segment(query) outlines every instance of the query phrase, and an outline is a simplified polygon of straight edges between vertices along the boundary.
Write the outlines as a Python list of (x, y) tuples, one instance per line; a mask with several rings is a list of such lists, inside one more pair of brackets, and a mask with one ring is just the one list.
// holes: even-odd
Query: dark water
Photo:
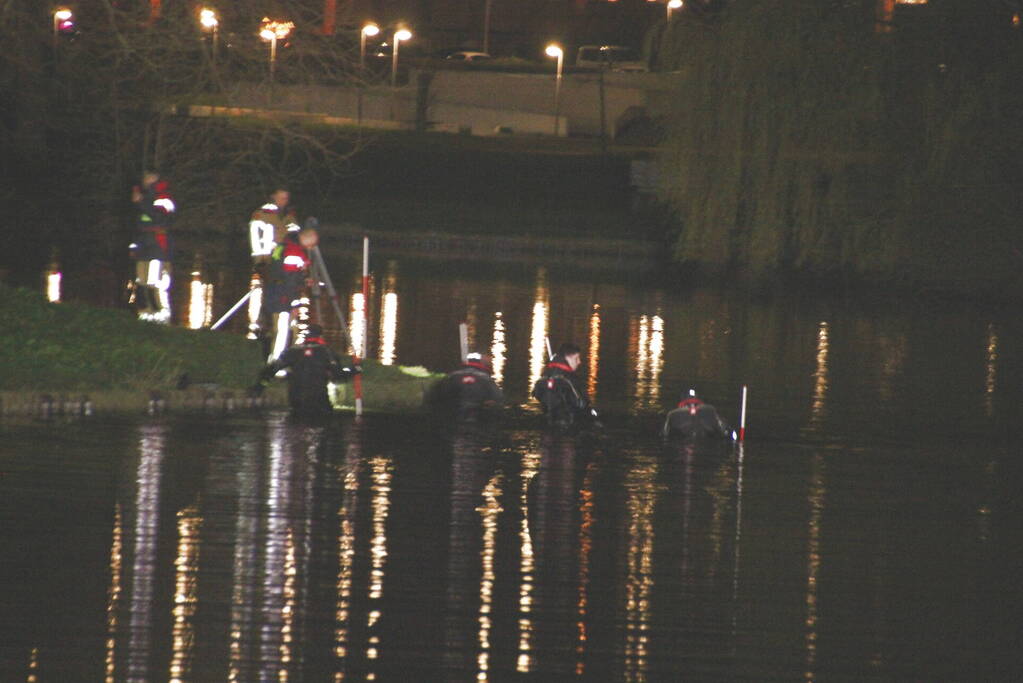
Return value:
[[(574, 439), (544, 435), (531, 408), (518, 406), (498, 427), (447, 429), (420, 416), (341, 417), (331, 425), (302, 424), (282, 415), (113, 417), (54, 423), (13, 420), (0, 423), (0, 586), (0, 681), (91, 681), (587, 680), (600, 681), (1007, 681), (1019, 679), (1019, 450), (1013, 435), (1020, 422), (1021, 329), (1012, 312), (918, 303), (838, 302), (810, 296), (758, 300), (630, 282), (621, 274), (558, 276), (555, 269), (471, 270), (383, 261), (376, 271), (370, 354), (387, 362), (447, 368), (458, 355), (457, 322), (468, 319), (474, 347), (493, 351), (506, 392), (519, 405), (543, 358), (543, 335), (581, 342), (589, 390), (607, 413), (605, 435)], [(663, 446), (654, 436), (660, 412), (693, 383), (734, 422), (741, 383), (751, 386), (750, 437), (741, 450)], [(353, 264), (334, 258), (340, 290), (351, 308), (357, 281)]]

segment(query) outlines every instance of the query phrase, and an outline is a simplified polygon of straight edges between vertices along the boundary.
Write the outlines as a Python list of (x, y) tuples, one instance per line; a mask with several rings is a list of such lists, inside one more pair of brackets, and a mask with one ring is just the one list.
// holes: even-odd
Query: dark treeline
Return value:
[[(145, 168), (155, 168), (169, 178), (179, 205), (180, 225), (204, 225), (245, 221), (237, 212), (260, 201), (276, 183), (314, 185), (347, 168), (347, 160), (360, 143), (350, 132), (322, 131), (314, 137), (301, 127), (271, 121), (256, 125), (234, 125), (176, 115), (178, 107), (197, 101), (214, 101), (237, 80), (262, 82), (271, 98), (267, 45), (254, 34), (261, 15), (245, 24), (245, 36), (222, 33), (214, 55), (212, 33), (200, 30), (195, 3), (163, 2), (160, 15), (153, 19), (149, 3), (106, 0), (70, 3), (75, 12), (73, 30), (54, 32), (53, 5), (32, 0), (0, 1), (0, 106), (0, 195), (5, 207), (0, 224), (0, 279), (23, 283), (36, 275), (56, 249), (66, 270), (96, 269), (108, 275), (124, 270), (134, 217), (129, 192)], [(358, 45), (315, 35), (307, 28), (301, 41), (278, 50), (277, 79), (281, 83), (357, 81)], [(274, 3), (249, 3), (269, 12)], [(318, 17), (308, 16), (305, 24), (313, 25)]]
[(867, 281), (976, 292), (999, 291), (1018, 283), (1023, 264), (1023, 191), (1023, 29), (1019, 28), (1019, 4), (1011, 0), (935, 0), (923, 6), (890, 5), (872, 0), (752, 0), (727, 4), (720, 12), (684, 15), (662, 31), (653, 48), (661, 68), (679, 71), (679, 86), (663, 156), (667, 200), (680, 220), (675, 259), (708, 275), (739, 274), (759, 279), (796, 273), (827, 280)]

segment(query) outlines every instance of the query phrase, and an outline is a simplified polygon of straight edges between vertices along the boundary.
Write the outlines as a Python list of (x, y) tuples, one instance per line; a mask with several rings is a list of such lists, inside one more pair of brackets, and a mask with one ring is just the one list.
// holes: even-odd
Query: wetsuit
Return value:
[(467, 361), (461, 368), (450, 373), (433, 387), (429, 399), (431, 406), (435, 409), (451, 412), (459, 417), (471, 417), (483, 410), (500, 407), (503, 402), (503, 393), (484, 364), (471, 361)]
[(595, 422), (596, 414), (592, 409), (584, 392), (576, 385), (574, 372), (561, 356), (557, 355), (549, 363), (532, 389), (532, 396), (540, 402), (550, 425), (561, 427), (579, 426)]
[(328, 414), (333, 410), (326, 391), (328, 381), (340, 382), (349, 380), (358, 370), (351, 363), (347, 364), (331, 349), (321, 337), (310, 337), (302, 344), (290, 347), (275, 361), (269, 364), (261, 374), (260, 385), (265, 385), (279, 370), (288, 369), (288, 394), (289, 404), (293, 412), (307, 415)]
[(690, 397), (680, 402), (677, 408), (668, 413), (662, 431), (663, 437), (695, 438), (699, 437), (728, 439), (730, 431), (713, 406), (705, 403), (698, 398)]

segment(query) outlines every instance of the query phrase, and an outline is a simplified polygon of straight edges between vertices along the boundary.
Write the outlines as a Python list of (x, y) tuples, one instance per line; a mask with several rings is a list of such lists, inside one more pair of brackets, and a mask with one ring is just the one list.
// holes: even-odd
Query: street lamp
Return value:
[(259, 35), (263, 40), (270, 42), (270, 79), (272, 84), (274, 79), (275, 69), (277, 41), (286, 38), (294, 26), (294, 22), (285, 22), (271, 21), (268, 17), (264, 17), (262, 21), (261, 28)]
[(211, 8), (200, 8), (199, 21), (204, 31), (210, 32), (212, 36), (212, 61), (216, 64), (218, 47), (219, 21), (215, 10)]
[(560, 94), (563, 70), (563, 66), (564, 52), (561, 46), (553, 43), (547, 46), (545, 50), (546, 56), (557, 59), (557, 66), (555, 84), (554, 107), (555, 118), (554, 127), (554, 136), (560, 135)]
[(53, 13), (53, 48), (55, 52), (58, 45), (58, 37), (61, 26), (72, 19), (73, 15), (71, 10), (64, 7), (56, 9)]
[(667, 20), (669, 23), (671, 20), (672, 12), (677, 9), (681, 8), (684, 5), (683, 0), (669, 0), (666, 4)]
[(365, 70), (365, 62), (367, 37), (375, 36), (379, 34), (380, 30), (379, 26), (371, 22), (363, 26), (360, 32), (360, 67)]
[(397, 70), (400, 41), (406, 41), (411, 39), (412, 34), (408, 29), (400, 28), (393, 35), (392, 58), (391, 83), (392, 87), (396, 87), (397, 81)]

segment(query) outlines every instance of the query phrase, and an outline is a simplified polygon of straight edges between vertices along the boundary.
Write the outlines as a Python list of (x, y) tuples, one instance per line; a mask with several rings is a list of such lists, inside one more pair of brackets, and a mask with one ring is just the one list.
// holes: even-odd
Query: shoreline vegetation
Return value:
[[(3, 414), (70, 415), (91, 411), (202, 410), (218, 412), (244, 408), (286, 406), (286, 382), (274, 382), (260, 401), (247, 396), (264, 362), (259, 343), (232, 334), (205, 330), (189, 330), (139, 321), (130, 311), (98, 308), (73, 302), (55, 304), (47, 302), (40, 293), (0, 285), (0, 410)], [(366, 411), (385, 412), (420, 410), (426, 390), (440, 376), (424, 369), (382, 365), (370, 359), (362, 363)], [(351, 393), (343, 386), (338, 396), (341, 410), (351, 407)], [(190, 381), (187, 389), (178, 389), (180, 378), (187, 373)]]
[(756, 282), (792, 278), (852, 286), (867, 283), (901, 289), (1003, 297), (1023, 284), (1023, 244), (1017, 232), (1023, 209), (1023, 131), (1023, 94), (1017, 80), (1023, 65), (1023, 36), (1006, 13), (989, 3), (945, 2), (898, 11), (895, 24), (879, 24), (869, 4), (793, 0), (780, 11), (774, 1), (728, 3), (718, 16), (703, 18), (687, 14), (663, 28), (651, 45), (660, 68), (679, 71), (680, 81), (661, 154), (665, 199), (679, 220), (674, 262), (706, 279), (737, 273)]

